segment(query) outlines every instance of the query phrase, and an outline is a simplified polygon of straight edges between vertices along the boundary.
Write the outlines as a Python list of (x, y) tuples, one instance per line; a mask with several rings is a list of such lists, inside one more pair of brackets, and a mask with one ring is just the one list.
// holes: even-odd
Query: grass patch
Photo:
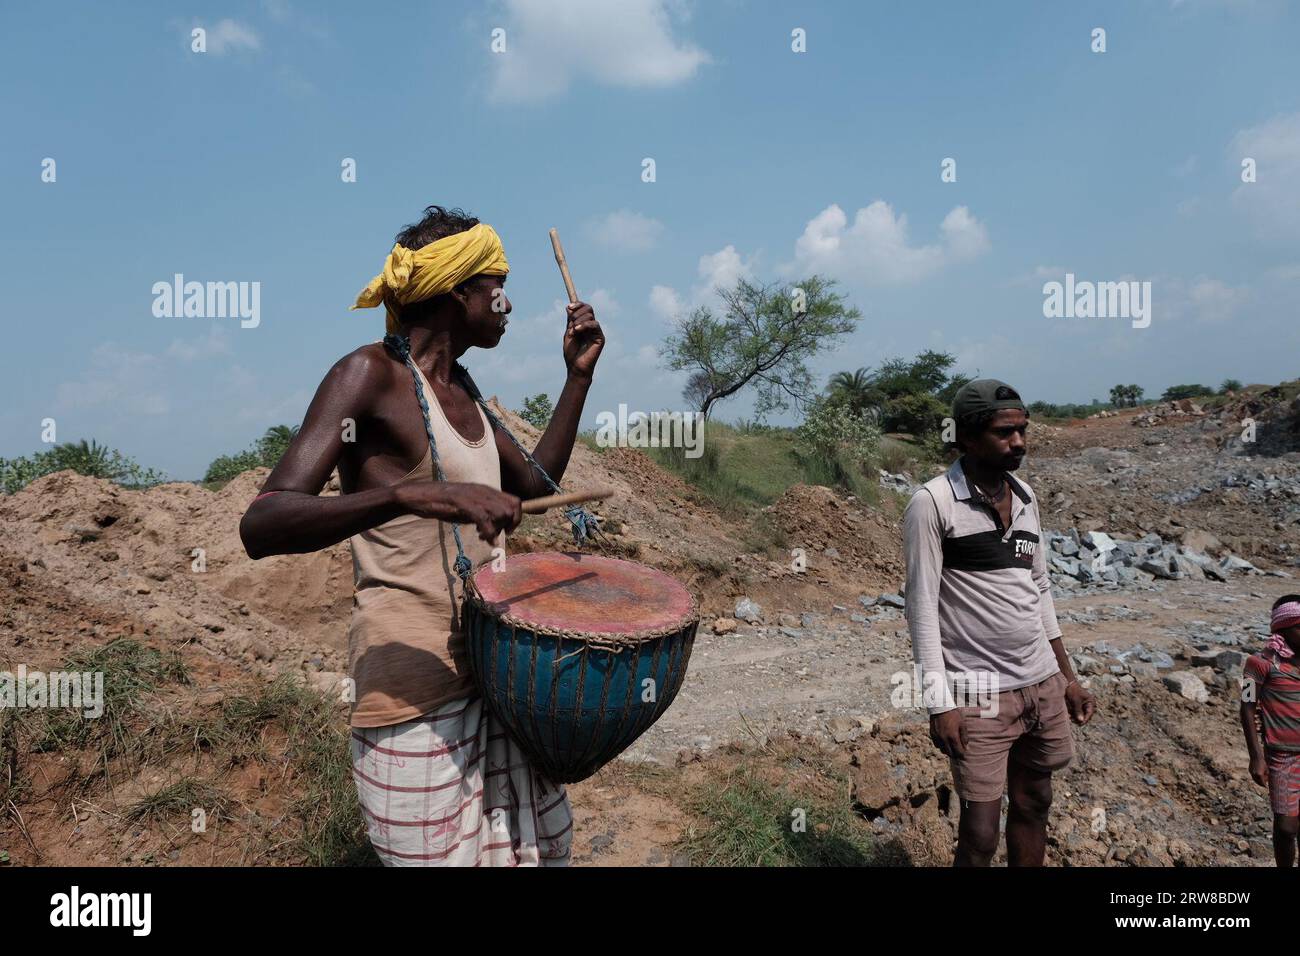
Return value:
[(676, 848), (689, 856), (693, 865), (732, 867), (839, 866), (879, 866), (899, 864), (898, 852), (879, 845), (868, 824), (846, 804), (831, 803), (816, 795), (795, 792), (765, 782), (750, 766), (712, 776), (689, 796), (687, 808), (703, 821), (689, 827)]
[(141, 699), (165, 683), (190, 684), (190, 674), (177, 652), (163, 652), (128, 638), (121, 638), (104, 645), (75, 654), (66, 660), (60, 669), (66, 672), (102, 675), (103, 713), (95, 720), (84, 716), (84, 708), (46, 708), (25, 710), (18, 719), (19, 727), (25, 731), (29, 750), (40, 753), (98, 748), (102, 762), (119, 757), (136, 758), (144, 751), (145, 740), (131, 730), (131, 722), (138, 718)]
[[(374, 865), (378, 862), (368, 842), (351, 773), (348, 725), (334, 698), (317, 692), (286, 675), (260, 688), (254, 695), (225, 698), (217, 715), (192, 728), (194, 745), (208, 748), (232, 766), (254, 759), (288, 759), (303, 791), (293, 805), (293, 812), (303, 821), (297, 847), (311, 866)], [(283, 758), (272, 753), (267, 731), (281, 731), (285, 737)]]
[(723, 515), (734, 519), (743, 517), (756, 508), (769, 505), (796, 483), (839, 486), (870, 501), (875, 482), (849, 463), (846, 455), (831, 461), (803, 458), (797, 453), (793, 430), (778, 428), (759, 428), (747, 424), (737, 427), (717, 422), (706, 422), (701, 456), (688, 459), (683, 448), (650, 448), (644, 450), (657, 464), (687, 481)]
[(208, 823), (220, 819), (229, 819), (229, 800), (218, 788), (207, 782), (191, 778), (185, 778), (146, 796), (125, 808), (124, 817), (129, 821), (147, 824), (162, 821), (175, 816), (183, 816), (188, 819), (195, 808), (203, 808)]

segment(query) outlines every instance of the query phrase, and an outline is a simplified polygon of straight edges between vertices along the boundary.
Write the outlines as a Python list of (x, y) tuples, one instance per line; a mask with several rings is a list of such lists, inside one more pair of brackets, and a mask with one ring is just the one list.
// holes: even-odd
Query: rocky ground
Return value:
[[(1300, 460), (1287, 396), (1194, 413), (1132, 411), (1062, 426), (1034, 424), (1025, 476), (1039, 493), (1051, 539), (1059, 615), (1077, 668), (1099, 698), (1098, 716), (1075, 734), (1080, 759), (1058, 778), (1050, 860), (1067, 865), (1261, 864), (1269, 860), (1267, 798), (1249, 779), (1236, 714), (1236, 681), (1243, 655), (1259, 646), (1271, 600), (1300, 586), (1290, 579), (1300, 559)], [(604, 511), (607, 550), (668, 570), (694, 590), (705, 613), (684, 686), (671, 709), (615, 766), (573, 788), (578, 862), (662, 865), (684, 861), (676, 847), (695, 822), (662, 775), (688, 782), (713, 767), (749, 761), (781, 776), (792, 746), (843, 772), (851, 784), (840, 797), (908, 862), (948, 863), (956, 821), (946, 763), (927, 741), (925, 718), (904, 691), (912, 663), (899, 594), (903, 586), (899, 525), (905, 485), (930, 476), (887, 477), (877, 507), (825, 488), (795, 486), (744, 529), (724, 519), (690, 488), (635, 451), (577, 448), (569, 474), (617, 489)], [(334, 687), (343, 670), (351, 570), (346, 545), (315, 554), (248, 561), (238, 543), (237, 522), (265, 474), (251, 471), (217, 493), (178, 483), (138, 493), (67, 473), (49, 476), (0, 502), (0, 562), (9, 595), (0, 620), (0, 665), (52, 666), (71, 652), (125, 635), (184, 655), (198, 677), (194, 707), (283, 674), (322, 688)], [(129, 781), (67, 797), (49, 756), (38, 759), (48, 787), (26, 792), (0, 820), (0, 846), (17, 862), (75, 860), (59, 853), (87, 845), (147, 782)], [(103, 850), (96, 862), (281, 862), (254, 828), (207, 859), (182, 850)], [(271, 764), (239, 778), (236, 799), (269, 827), (285, 809)], [(565, 529), (557, 517), (531, 519), (509, 545), (519, 551), (564, 547)], [(1256, 442), (1241, 443), (1242, 419), (1255, 416), (1260, 424)]]

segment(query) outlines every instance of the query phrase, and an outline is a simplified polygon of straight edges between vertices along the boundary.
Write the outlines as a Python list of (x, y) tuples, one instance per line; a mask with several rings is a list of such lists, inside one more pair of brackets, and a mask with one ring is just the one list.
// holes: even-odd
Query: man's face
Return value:
[(1278, 632), (1293, 650), (1300, 652), (1300, 623), (1291, 627), (1282, 629)]
[(1025, 412), (1017, 409), (1003, 409), (998, 411), (988, 427), (981, 433), (965, 441), (965, 453), (990, 468), (1011, 471), (1018, 469), (1026, 451), (1025, 439), (1028, 418)]
[(463, 302), (465, 310), (465, 329), (470, 346), (493, 349), (503, 337), (512, 306), (504, 291), (505, 276), (479, 275), (466, 284)]

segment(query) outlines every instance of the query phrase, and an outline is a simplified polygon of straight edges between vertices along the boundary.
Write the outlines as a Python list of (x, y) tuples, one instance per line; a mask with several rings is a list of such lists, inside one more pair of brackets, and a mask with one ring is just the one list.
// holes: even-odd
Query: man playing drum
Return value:
[[(405, 360), (382, 342), (363, 346), (338, 361), (322, 381), (300, 431), (241, 521), (241, 536), (250, 557), (317, 551), (348, 538), (352, 546), (355, 590), (349, 638), (349, 672), (356, 688), (350, 723), (353, 771), (371, 842), (385, 865), (564, 865), (570, 856), (572, 820), (565, 790), (539, 774), (479, 699), (466, 665), (453, 527), (463, 525), (463, 549), (475, 567), (492, 559), (492, 550), (522, 519), (521, 500), (551, 491), (517, 448), (488, 421), (469, 391), (456, 360), (470, 348), (495, 348), (503, 337), (512, 305), (503, 292), (509, 265), (494, 229), (458, 211), (430, 205), (421, 220), (400, 232), (383, 270), (358, 297), (355, 307), (386, 306), (388, 333), (405, 337), (428, 405), (427, 426)], [(568, 377), (533, 456), (557, 482), (565, 472), (604, 337), (590, 304), (569, 304), (562, 350)], [(319, 493), (337, 467), (342, 495), (322, 498)], [(431, 455), (429, 432), (435, 440), (438, 462)], [(436, 463), (447, 480), (436, 481)]]

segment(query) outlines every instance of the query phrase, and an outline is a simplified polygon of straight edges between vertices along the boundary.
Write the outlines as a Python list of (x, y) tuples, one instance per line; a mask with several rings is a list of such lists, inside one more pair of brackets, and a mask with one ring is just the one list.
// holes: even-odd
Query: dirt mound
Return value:
[(901, 522), (881, 510), (867, 507), (856, 498), (825, 486), (795, 484), (763, 512), (779, 529), (791, 548), (802, 548), (806, 554), (808, 571), (832, 582), (839, 579), (859, 590), (897, 591), (906, 574), (901, 549)]

